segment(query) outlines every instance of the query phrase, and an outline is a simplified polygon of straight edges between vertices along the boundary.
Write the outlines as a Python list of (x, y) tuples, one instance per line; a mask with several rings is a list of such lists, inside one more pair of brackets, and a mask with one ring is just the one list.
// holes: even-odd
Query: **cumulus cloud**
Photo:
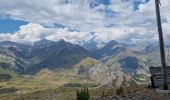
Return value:
[[(17, 42), (28, 43), (37, 41), (41, 39), (46, 39), (54, 41), (59, 41), (57, 40), (63, 39), (67, 41), (72, 43), (76, 43), (78, 44), (84, 42), (86, 42), (92, 40), (96, 42), (100, 41), (103, 42), (107, 42), (114, 39), (116, 40), (116, 39), (120, 40), (126, 36), (124, 35), (129, 35), (124, 33), (126, 33), (124, 28), (120, 29), (116, 28), (114, 29), (110, 28), (106, 29), (100, 29), (96, 30), (96, 32), (92, 34), (88, 32), (82, 32), (74, 31), (70, 31), (67, 27), (63, 28), (47, 28), (39, 24), (31, 23), (29, 23), (29, 24), (21, 26), (19, 31), (16, 32), (12, 34), (13, 33), (1, 33), (0, 36), (1, 41), (11, 40), (12, 41)], [(114, 34), (115, 33), (117, 34)]]
[[(70, 29), (66, 27), (64, 28), (47, 28), (39, 24), (35, 23), (29, 23), (29, 24), (21, 26), (19, 31), (16, 32), (12, 34), (13, 33), (1, 33), (0, 36), (0, 40), (3, 41), (8, 41), (8, 40), (16, 42), (25, 43), (32, 43), (41, 40), (41, 39), (45, 39), (55, 41), (59, 41), (57, 40), (63, 39), (69, 42), (79, 44), (90, 41), (92, 40), (100, 45), (100, 43), (105, 43), (110, 41), (111, 40), (116, 40), (120, 41), (122, 40), (130, 42), (137, 42), (133, 40), (142, 40), (144, 36), (145, 37), (147, 37), (150, 35), (146, 36), (145, 35), (147, 34), (141, 34), (137, 32), (141, 30), (139, 29), (130, 29), (127, 27), (120, 27), (110, 28), (104, 29), (106, 28), (96, 30), (96, 32), (92, 34), (93, 33), (85, 32), (74, 31), (68, 30)], [(146, 30), (144, 30), (142, 33), (149, 32)], [(135, 34), (138, 33), (138, 35)], [(152, 36), (151, 34), (150, 37)]]
[(26, 43), (35, 42), (42, 39), (46, 39), (54, 41), (59, 41), (57, 40), (63, 39), (70, 42), (74, 43), (83, 42), (81, 41), (86, 41), (90, 40), (93, 36), (92, 37), (89, 33), (83, 32), (71, 31), (70, 32), (68, 28), (61, 28), (57, 29), (53, 28), (47, 28), (39, 24), (31, 23), (29, 23), (29, 24), (21, 26), (19, 31), (15, 32), (14, 34), (10, 33), (4, 33), (0, 34), (0, 37), (1, 41), (12, 40), (10, 41), (19, 42)]
[[(156, 25), (154, 1), (155, 0), (106, 0), (110, 3), (106, 5), (104, 4), (96, 2), (102, 0), (42, 0), (35, 0), (37, 1), (29, 0), (0, 0), (0, 15), (7, 15), (9, 18), (22, 20), (30, 22), (28, 25), (21, 26), (19, 31), (12, 33), (5, 34), (3, 33), (0, 34), (0, 40), (10, 40), (20, 42), (33, 42), (44, 38), (55, 41), (60, 39), (64, 39), (70, 42), (75, 43), (79, 43), (84, 41), (88, 41), (92, 39), (95, 41), (106, 42), (113, 40), (130, 42), (151, 41), (157, 41), (158, 39)], [(160, 2), (162, 2), (161, 11), (163, 23), (163, 28), (165, 35), (165, 39), (167, 43), (170, 37), (170, 31), (168, 27), (170, 24), (170, 16), (169, 12), (170, 6), (169, 7), (170, 1), (168, 0), (164, 0)], [(64, 26), (64, 28), (57, 28), (56, 24)], [(140, 2), (140, 4), (136, 5), (133, 2)], [(139, 9), (133, 9), (135, 5)], [(96, 5), (93, 7), (89, 6), (91, 5)], [(95, 32), (95, 34), (91, 34), (91, 32)], [(48, 28), (42, 25), (49, 26)], [(72, 30), (79, 30), (77, 31), (70, 31)]]

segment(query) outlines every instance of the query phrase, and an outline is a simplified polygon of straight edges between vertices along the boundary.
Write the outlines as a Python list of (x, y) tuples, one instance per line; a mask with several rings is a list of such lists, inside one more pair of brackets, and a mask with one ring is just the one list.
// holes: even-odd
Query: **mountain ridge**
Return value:
[[(23, 59), (28, 62), (30, 63), (28, 70), (34, 70), (31, 68), (35, 68), (35, 65), (37, 66), (41, 66), (40, 69), (43, 66), (47, 67), (49, 64), (49, 68), (52, 67), (50, 68), (56, 67), (56, 68), (66, 64), (69, 63), (68, 65), (73, 65), (76, 63), (78, 63), (78, 61), (84, 58), (88, 55), (86, 50), (82, 47), (78, 45), (69, 43), (64, 41), (65, 40), (61, 40), (57, 42), (53, 42), (45, 40), (42, 41), (37, 42), (33, 45), (28, 45), (28, 47), (24, 47), (26, 46), (25, 44), (21, 44), (13, 42), (8, 42), (10, 41), (5, 42), (1, 42), (0, 45), (4, 46), (4, 48), (7, 47), (6, 50), (6, 51), (10, 51), (14, 56), (15, 54), (16, 59)], [(75, 61), (76, 62), (72, 61), (72, 63), (71, 61), (69, 62), (69, 59), (74, 59)], [(58, 60), (57, 59), (61, 61), (57, 63), (53, 63)], [(68, 63), (63, 62), (64, 63), (59, 63), (63, 61), (65, 61)], [(43, 59), (46, 59), (45, 63), (44, 61), (43, 63)], [(73, 58), (78, 58), (77, 60)], [(57, 60), (53, 61), (51, 61), (55, 59)], [(68, 59), (65, 58), (69, 57), (68, 58)], [(39, 68), (36, 68), (38, 70)], [(38, 61), (39, 63), (36, 62)]]
[[(12, 42), (10, 44), (10, 41), (1, 43), (0, 44), (4, 49), (0, 49), (0, 51), (5, 50), (9, 53), (11, 57), (2, 52), (0, 54), (8, 60), (0, 62), (3, 66), (5, 61), (9, 66), (8, 69), (15, 71), (22, 74), (34, 74), (38, 73), (42, 70), (47, 68), (49, 70), (53, 70), (53, 71), (61, 69), (68, 70), (68, 73), (72, 73), (73, 69), (77, 73), (76, 76), (80, 74), (86, 81), (94, 80), (92, 79), (97, 79), (99, 83), (105, 84), (103, 83), (112, 84), (115, 80), (119, 80), (120, 84), (114, 83), (118, 86), (121, 86), (124, 82), (124, 80), (131, 80), (132, 84), (135, 81), (144, 82), (148, 82), (149, 72), (149, 66), (159, 66), (159, 51), (157, 45), (150, 45), (146, 46), (130, 44), (127, 45), (122, 43), (117, 42), (113, 40), (109, 42), (104, 46), (99, 48), (91, 49), (86, 50), (84, 47), (79, 45), (70, 43), (63, 40), (56, 41), (56, 42), (44, 39), (34, 43), (30, 45), (21, 44)], [(88, 65), (89, 62), (95, 62), (95, 63)], [(75, 67), (78, 63), (80, 67)], [(130, 76), (124, 79), (122, 79), (126, 76)], [(9, 62), (13, 63), (12, 67)], [(168, 52), (168, 48), (166, 48), (166, 52)], [(168, 59), (170, 53), (167, 54)], [(81, 62), (84, 61), (85, 65)], [(91, 59), (84, 60), (88, 58)], [(105, 79), (105, 81), (101, 81)]]

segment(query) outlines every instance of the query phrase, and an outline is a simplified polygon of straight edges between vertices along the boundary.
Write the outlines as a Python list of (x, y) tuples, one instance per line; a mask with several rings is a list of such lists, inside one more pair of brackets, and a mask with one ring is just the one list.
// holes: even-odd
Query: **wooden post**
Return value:
[(164, 41), (163, 36), (161, 22), (160, 11), (159, 4), (160, 6), (160, 1), (159, 0), (155, 0), (156, 13), (157, 21), (158, 30), (159, 36), (160, 50), (161, 62), (162, 66), (162, 70), (163, 74), (162, 72), (163, 78), (163, 89), (166, 90), (168, 89), (167, 79), (166, 64), (165, 54), (164, 45)]

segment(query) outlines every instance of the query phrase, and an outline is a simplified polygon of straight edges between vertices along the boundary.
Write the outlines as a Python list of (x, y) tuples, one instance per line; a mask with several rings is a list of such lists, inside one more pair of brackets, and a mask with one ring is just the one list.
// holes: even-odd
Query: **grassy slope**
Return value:
[[(89, 68), (96, 63), (98, 63), (99, 62), (91, 58), (87, 58), (83, 60), (78, 64), (74, 65), (73, 68), (69, 69), (60, 69), (53, 71), (46, 69), (41, 70), (40, 72), (33, 76), (25, 75), (24, 76), (18, 75), (15, 73), (4, 69), (0, 67), (0, 73), (6, 73), (11, 75), (12, 77), (13, 78), (9, 81), (4, 82), (0, 82), (0, 87), (3, 88), (9, 88), (13, 87), (17, 89), (19, 90), (17, 91), (23, 91), (27, 93), (33, 92), (36, 91), (41, 91), (40, 94), (45, 94), (43, 93), (50, 90), (47, 89), (53, 89), (57, 90), (58, 95), (59, 93), (58, 97), (63, 98), (70, 96), (69, 98), (75, 97), (75, 90), (78, 88), (74, 87), (63, 87), (64, 84), (73, 83), (77, 84), (92, 83), (91, 81), (84, 80), (83, 77), (85, 76), (81, 75), (78, 75), (77, 73), (79, 69), (82, 65), (88, 68)], [(15, 98), (16, 94), (11, 93), (2, 93), (4, 94), (0, 94), (2, 96), (5, 98), (8, 97)], [(4, 96), (2, 95), (7, 95), (8, 94), (8, 96)]]

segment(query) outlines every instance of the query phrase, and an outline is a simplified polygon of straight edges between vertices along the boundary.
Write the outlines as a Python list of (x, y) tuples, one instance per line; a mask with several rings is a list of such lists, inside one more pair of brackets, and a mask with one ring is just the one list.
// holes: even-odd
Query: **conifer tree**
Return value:
[(89, 100), (90, 99), (90, 95), (88, 89), (89, 88), (84, 86), (83, 90), (81, 87), (81, 91), (78, 91), (77, 89), (76, 94), (76, 100)]

